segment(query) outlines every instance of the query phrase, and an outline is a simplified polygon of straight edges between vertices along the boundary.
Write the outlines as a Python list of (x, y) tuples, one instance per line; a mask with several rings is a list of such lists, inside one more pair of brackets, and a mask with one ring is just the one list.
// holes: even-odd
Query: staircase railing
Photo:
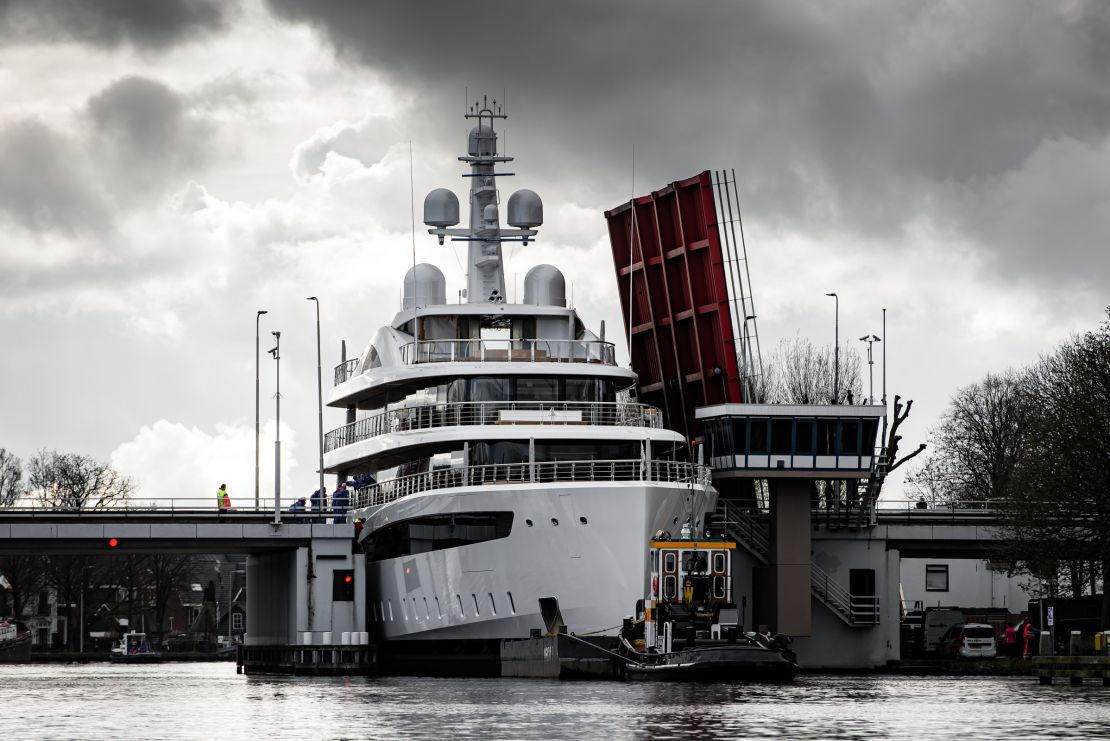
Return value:
[[(849, 626), (870, 626), (880, 623), (880, 601), (877, 595), (853, 595), (816, 564), (811, 564), (811, 592)], [(718, 514), (727, 534), (744, 547), (763, 564), (768, 564), (770, 559), (770, 542), (763, 523), (742, 507), (728, 500), (720, 499), (718, 506)]]

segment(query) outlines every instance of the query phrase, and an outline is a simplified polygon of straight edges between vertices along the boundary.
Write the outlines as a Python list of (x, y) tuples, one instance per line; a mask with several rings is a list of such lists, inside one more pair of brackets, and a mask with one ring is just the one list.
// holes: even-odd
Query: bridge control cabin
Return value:
[(715, 478), (741, 477), (752, 478), (866, 478), (871, 471), (877, 454), (876, 439), (879, 424), (885, 413), (883, 405), (799, 405), (739, 403), (702, 407), (695, 412), (704, 430), (708, 461), (714, 470)]

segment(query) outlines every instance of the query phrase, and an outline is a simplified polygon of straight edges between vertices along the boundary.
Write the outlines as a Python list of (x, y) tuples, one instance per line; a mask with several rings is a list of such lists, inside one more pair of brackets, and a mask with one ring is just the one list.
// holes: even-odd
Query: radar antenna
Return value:
[(533, 191), (525, 189), (514, 192), (507, 202), (507, 221), (511, 228), (501, 228), (499, 209), (500, 198), (496, 183), (497, 176), (513, 176), (512, 172), (494, 172), (496, 164), (512, 162), (513, 158), (498, 152), (495, 122), (507, 118), (503, 105), (484, 96), (467, 107), (464, 118), (476, 120), (476, 125), (469, 131), (467, 154), (457, 159), (470, 165), (471, 171), (462, 176), (470, 179), (470, 220), (468, 228), (451, 228), (459, 223), (459, 201), (452, 191), (440, 187), (426, 195), (424, 206), (424, 223), (430, 227), (429, 233), (437, 236), (441, 245), (446, 237), (468, 243), (467, 286), (466, 296), (469, 303), (504, 303), (506, 297), (502, 242), (518, 241), (525, 245), (537, 235), (537, 229), (543, 222), (542, 200)]

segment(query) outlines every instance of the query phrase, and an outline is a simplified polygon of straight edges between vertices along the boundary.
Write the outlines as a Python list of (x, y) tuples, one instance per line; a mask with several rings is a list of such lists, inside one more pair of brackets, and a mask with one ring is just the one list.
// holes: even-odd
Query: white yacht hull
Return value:
[(616, 635), (623, 620), (647, 591), (649, 538), (659, 529), (676, 535), (688, 518), (699, 530), (716, 504), (716, 490), (705, 485), (639, 481), (506, 485), (428, 491), (362, 512), (370, 532), (403, 519), (453, 512), (514, 512), (510, 536), (468, 545), (367, 563), (368, 627), (379, 640), (430, 641), (488, 640), (528, 637), (533, 629), (544, 629), (538, 599), (556, 597), (564, 623), (576, 634)]

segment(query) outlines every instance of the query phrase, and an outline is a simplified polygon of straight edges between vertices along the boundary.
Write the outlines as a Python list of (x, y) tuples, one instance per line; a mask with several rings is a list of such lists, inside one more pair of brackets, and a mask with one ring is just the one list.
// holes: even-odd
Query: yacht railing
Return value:
[(615, 345), (609, 342), (578, 340), (518, 339), (471, 339), (467, 340), (427, 340), (410, 343), (401, 347), (402, 360), (407, 364), (446, 362), (563, 362), (592, 363), (616, 366)]
[(338, 385), (350, 379), (354, 374), (355, 369), (359, 362), (360, 358), (353, 358), (342, 363), (336, 366), (334, 372), (334, 385)]
[(325, 437), (325, 450), (329, 452), (347, 445), (390, 433), (424, 429), (473, 425), (519, 425), (614, 426), (644, 427), (658, 429), (662, 427), (662, 416), (659, 409), (645, 404), (612, 402), (456, 402), (401, 408), (384, 411), (348, 424), (329, 432)]
[(471, 486), (492, 486), (524, 483), (653, 481), (708, 486), (711, 479), (710, 469), (705, 465), (669, 461), (609, 460), (605, 461), (559, 461), (549, 462), (493, 464), (446, 468), (404, 476), (357, 489), (352, 497), (351, 508), (358, 508), (385, 504), (424, 491)]

